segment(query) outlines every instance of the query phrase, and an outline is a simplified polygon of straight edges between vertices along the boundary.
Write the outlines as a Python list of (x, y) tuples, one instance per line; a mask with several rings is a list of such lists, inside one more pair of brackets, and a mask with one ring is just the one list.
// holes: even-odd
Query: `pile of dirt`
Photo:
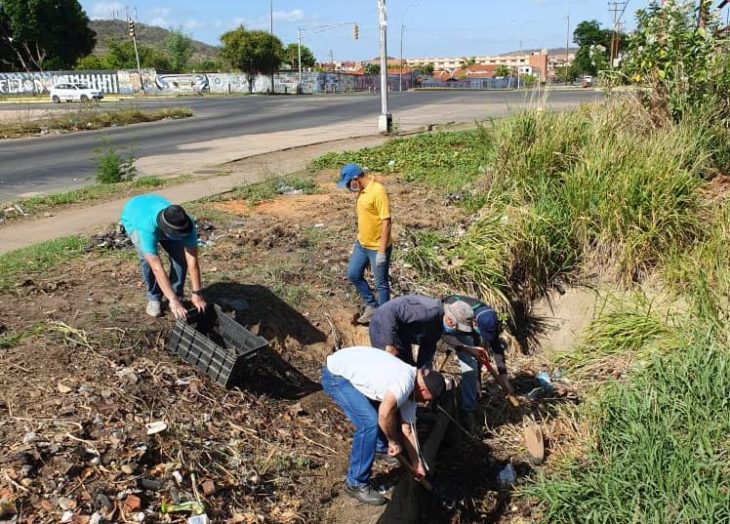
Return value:
[[(23, 523), (183, 522), (191, 510), (178, 514), (162, 513), (170, 504), (201, 503), (212, 522), (376, 522), (381, 510), (361, 506), (343, 495), (342, 480), (348, 461), (350, 424), (318, 388), (320, 370), (327, 355), (339, 347), (367, 343), (367, 329), (353, 324), (359, 301), (344, 276), (355, 231), (353, 198), (321, 179), (322, 194), (284, 196), (252, 208), (237, 200), (202, 204), (206, 217), (202, 265), (207, 299), (223, 305), (243, 325), (270, 342), (247, 373), (243, 387), (227, 391), (166, 350), (172, 319), (151, 319), (144, 315), (145, 298), (133, 251), (108, 247), (124, 247), (113, 234), (97, 237), (90, 254), (47, 274), (33, 274), (0, 297), (1, 340), (13, 341), (0, 346), (0, 520)], [(435, 509), (430, 522), (507, 521), (530, 510), (510, 507), (510, 491), (495, 488), (496, 474), (516, 455), (513, 435), (519, 432), (524, 416), (552, 418), (555, 411), (552, 399), (521, 412), (509, 412), (495, 389), (486, 407), (490, 428), (479, 442), (465, 442), (457, 429), (452, 428), (443, 461), (439, 459), (438, 474), (446, 484), (459, 486), (454, 495), (457, 507)], [(387, 179), (398, 236), (406, 228), (451, 229), (465, 220), (464, 212), (435, 193)], [(428, 291), (417, 286), (406, 268), (396, 262), (392, 271), (394, 295)], [(536, 385), (527, 357), (515, 355), (514, 364), (526, 369), (516, 382), (518, 392), (527, 393)], [(374, 481), (387, 489), (395, 483), (398, 472), (378, 465)]]

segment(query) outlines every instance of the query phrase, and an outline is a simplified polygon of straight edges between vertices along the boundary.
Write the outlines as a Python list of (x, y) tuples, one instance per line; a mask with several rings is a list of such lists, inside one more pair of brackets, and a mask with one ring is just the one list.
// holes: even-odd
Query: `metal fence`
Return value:
[(493, 90), (517, 88), (523, 86), (518, 86), (518, 79), (515, 77), (501, 77), (503, 78), (479, 79), (472, 79), (460, 81), (443, 81), (432, 79), (424, 79), (421, 83), (421, 87), (428, 88), (450, 88), (461, 89), (484, 90)]

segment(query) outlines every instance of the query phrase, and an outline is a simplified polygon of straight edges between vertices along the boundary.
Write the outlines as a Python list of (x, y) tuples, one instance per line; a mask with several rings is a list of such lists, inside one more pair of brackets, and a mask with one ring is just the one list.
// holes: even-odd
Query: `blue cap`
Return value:
[(342, 188), (346, 188), (352, 180), (364, 174), (363, 169), (357, 164), (353, 163), (349, 163), (341, 168), (340, 173), (340, 181), (337, 185), (337, 187)]

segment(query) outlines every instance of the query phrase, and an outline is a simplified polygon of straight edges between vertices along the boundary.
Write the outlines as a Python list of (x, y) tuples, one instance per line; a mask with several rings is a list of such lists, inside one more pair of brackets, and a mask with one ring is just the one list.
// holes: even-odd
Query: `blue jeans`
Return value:
[[(478, 360), (470, 354), (465, 351), (457, 351), (462, 378), (460, 386), (461, 392), (461, 401), (462, 399), (461, 409), (465, 411), (476, 411), (478, 407), (479, 381), (480, 366)], [(474, 340), (472, 335), (457, 335), (456, 338), (466, 345), (474, 345)]]
[[(187, 270), (187, 264), (183, 242), (163, 239), (158, 242), (164, 250), (168, 253), (171, 263), (169, 277), (174, 293), (181, 298), (184, 296), (184, 287)], [(148, 300), (160, 301), (162, 297), (162, 292), (151, 269), (144, 255), (139, 246), (139, 238), (137, 232), (132, 232), (129, 237), (136, 249), (141, 271), (146, 287)]]
[[(389, 267), (392, 247), (389, 247), (386, 252), (386, 262), (378, 266), (376, 263), (377, 250), (366, 249), (356, 240), (350, 260), (347, 272), (347, 277), (355, 286), (359, 294), (367, 306), (376, 308), (390, 300), (389, 271)], [(364, 273), (369, 264), (373, 273), (378, 297), (378, 301), (376, 301), (368, 283), (364, 277)]]
[(378, 413), (372, 402), (355, 388), (347, 379), (333, 374), (324, 366), (321, 383), (325, 393), (330, 396), (343, 411), (355, 428), (350, 456), (350, 463), (346, 477), (346, 481), (349, 486), (354, 488), (366, 485), (369, 481), (376, 452), (387, 452), (386, 440), (378, 425)]

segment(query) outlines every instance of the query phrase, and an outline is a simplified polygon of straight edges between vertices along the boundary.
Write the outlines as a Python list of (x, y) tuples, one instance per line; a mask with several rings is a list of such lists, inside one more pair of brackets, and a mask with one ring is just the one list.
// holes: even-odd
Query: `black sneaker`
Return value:
[(396, 466), (400, 465), (400, 461), (395, 457), (388, 455), (387, 452), (377, 452), (375, 455), (375, 459), (380, 462), (382, 462), (390, 466)]
[(388, 501), (384, 496), (377, 491), (373, 489), (368, 485), (357, 487), (352, 487), (345, 483), (345, 492), (362, 503), (375, 506), (379, 506), (384, 504)]

